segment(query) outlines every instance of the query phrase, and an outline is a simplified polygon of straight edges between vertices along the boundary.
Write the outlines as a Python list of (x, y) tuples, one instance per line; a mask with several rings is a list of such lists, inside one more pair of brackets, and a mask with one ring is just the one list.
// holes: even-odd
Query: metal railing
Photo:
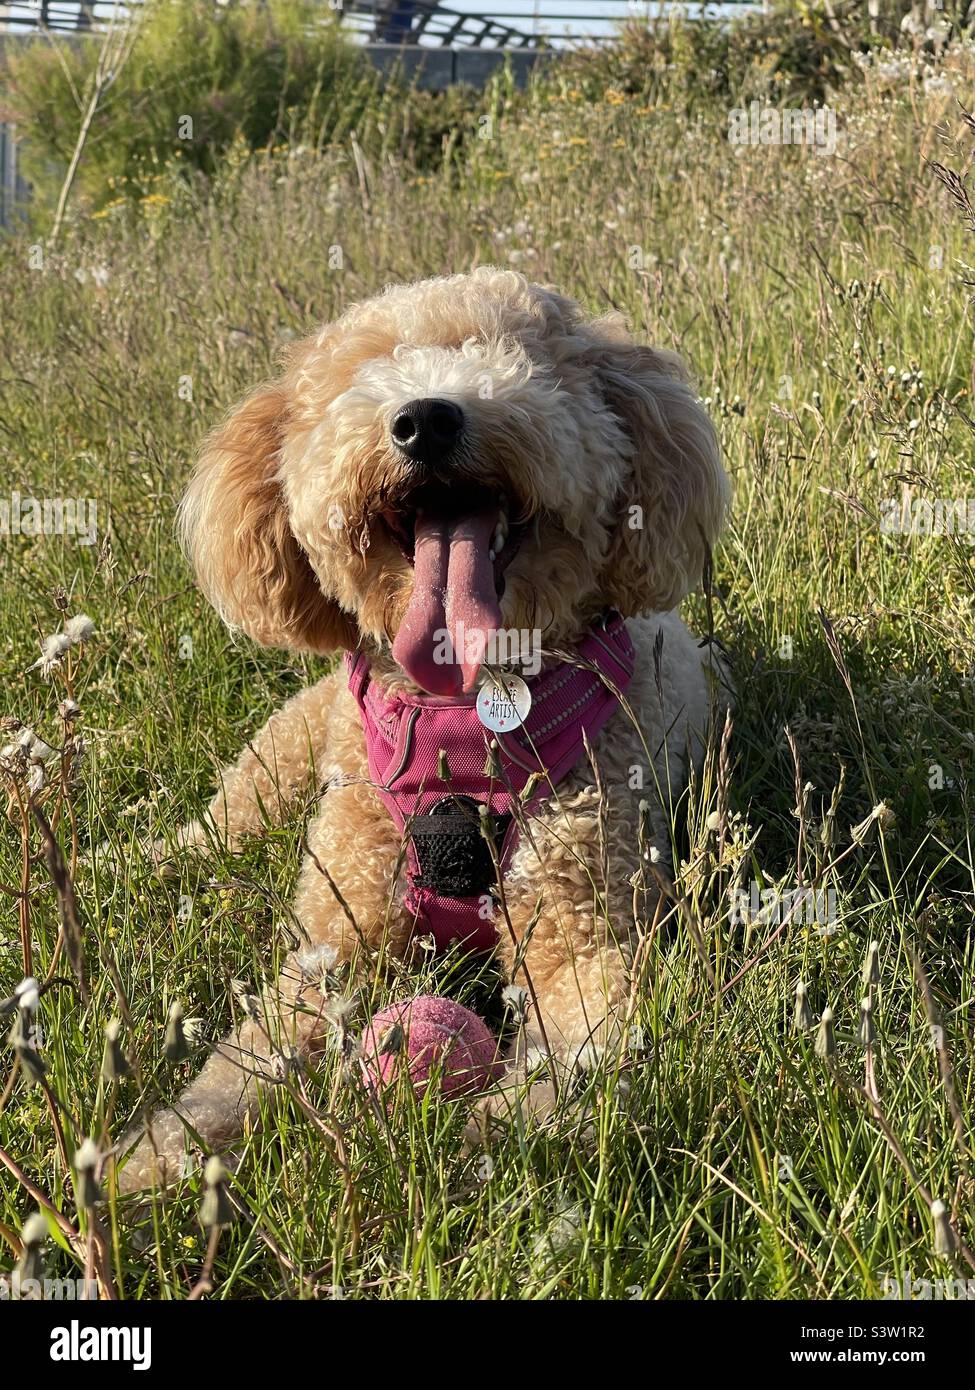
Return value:
[(361, 34), (370, 42), (419, 44), (425, 40), (443, 46), (535, 47), (541, 42), (535, 33), (500, 22), (498, 16), (457, 11), (430, 0), (346, 0), (343, 11), (347, 27)]
[[(650, 24), (676, 6), (666, 0), (587, 0), (584, 12), (570, 12), (565, 0), (526, 0), (526, 8), (474, 11), (460, 10), (433, 0), (320, 0), (323, 13), (339, 14), (345, 27), (361, 42), (412, 45), (530, 49), (575, 42), (600, 43), (614, 40), (622, 22)], [(114, 15), (123, 17), (140, 6), (143, 0), (42, 0), (15, 0), (0, 4), (0, 32), (26, 35), (41, 28), (64, 33), (93, 33), (105, 28)], [(760, 7), (761, 0), (699, 0), (699, 4), (681, 5), (692, 14), (725, 15), (731, 7)]]
[[(113, 6), (93, 0), (36, 0), (21, 0), (17, 3), (0, 4), (0, 28), (14, 33), (44, 27), (57, 31), (84, 32), (102, 27), (111, 13)], [(119, 11), (124, 15), (131, 6), (122, 4)], [(137, 5), (141, 0), (133, 0)]]

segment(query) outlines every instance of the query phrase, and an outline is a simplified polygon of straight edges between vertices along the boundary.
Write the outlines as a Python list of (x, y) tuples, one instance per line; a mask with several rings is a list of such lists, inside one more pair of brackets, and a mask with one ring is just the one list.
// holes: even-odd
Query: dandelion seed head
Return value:
[(32, 1013), (36, 1011), (39, 1005), (40, 996), (38, 980), (32, 976), (23, 978), (14, 991), (14, 998), (18, 1008), (28, 1013)]
[(47, 1239), (49, 1232), (47, 1221), (44, 1215), (38, 1211), (29, 1216), (21, 1229), (21, 1239), (26, 1248), (37, 1248)]
[(95, 634), (96, 628), (92, 619), (84, 614), (78, 614), (64, 624), (64, 635), (68, 640), (69, 644), (83, 643), (89, 641)]
[(58, 669), (64, 656), (72, 644), (71, 639), (64, 633), (58, 633), (46, 637), (40, 642), (41, 656), (30, 669), (39, 669), (43, 677), (48, 678)]
[(326, 975), (333, 969), (338, 959), (338, 952), (332, 945), (323, 944), (313, 948), (297, 953), (295, 959), (297, 965), (303, 976), (310, 980), (314, 980)]
[(82, 1143), (74, 1155), (74, 1166), (78, 1171), (94, 1169), (98, 1164), (100, 1157), (99, 1150), (95, 1142), (91, 1137), (87, 1137)]

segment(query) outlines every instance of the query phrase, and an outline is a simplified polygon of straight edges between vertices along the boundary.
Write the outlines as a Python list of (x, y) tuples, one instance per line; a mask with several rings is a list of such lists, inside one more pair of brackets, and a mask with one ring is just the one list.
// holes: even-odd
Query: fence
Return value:
[[(527, 49), (577, 42), (611, 42), (620, 22), (650, 22), (677, 7), (691, 14), (723, 15), (737, 8), (760, 8), (763, 0), (702, 0), (677, 6), (672, 0), (519, 0), (505, 0), (508, 7), (502, 10), (463, 8), (464, 0), (442, 5), (435, 0), (320, 0), (323, 12), (339, 13), (347, 30), (361, 42), (426, 46)], [(0, 4), (0, 30), (24, 34), (45, 27), (53, 31), (80, 33), (98, 31), (116, 15), (123, 17), (139, 8), (141, 0), (15, 0)]]

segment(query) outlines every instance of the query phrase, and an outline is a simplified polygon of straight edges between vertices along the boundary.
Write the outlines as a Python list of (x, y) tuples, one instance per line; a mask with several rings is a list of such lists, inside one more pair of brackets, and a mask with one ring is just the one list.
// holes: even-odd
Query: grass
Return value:
[[(162, 178), (141, 212), (76, 218), (53, 250), (26, 233), (0, 242), (0, 295), (5, 306), (0, 439), (4, 477), (24, 495), (95, 498), (99, 541), (10, 535), (1, 547), (4, 709), (59, 747), (66, 667), (47, 681), (29, 667), (64, 613), (90, 613), (98, 634), (70, 659), (86, 751), (77, 781), (40, 797), (74, 873), (89, 991), (85, 1002), (59, 949), (59, 904), (30, 826), (29, 928), (36, 975), (56, 977), (41, 1001), (47, 1091), (16, 1072), (3, 1096), (0, 1147), (69, 1223), (45, 1248), (49, 1273), (80, 1276), (89, 1242), (56, 1139), (117, 1136), (144, 1096), (174, 1095), (199, 1064), (164, 1061), (165, 1017), (177, 997), (215, 1041), (233, 1019), (232, 979), (261, 982), (288, 948), (289, 900), (302, 846), (298, 819), (245, 852), (159, 879), (137, 842), (172, 834), (206, 804), (215, 771), (283, 699), (323, 666), (233, 642), (198, 595), (173, 543), (173, 511), (201, 434), (271, 366), (279, 345), (386, 283), (497, 260), (558, 285), (596, 311), (620, 308), (642, 336), (684, 352), (717, 419), (735, 492), (734, 518), (715, 562), (715, 616), (740, 692), (731, 741), (688, 796), (689, 845), (668, 947), (654, 943), (627, 1054), (581, 1082), (573, 1106), (555, 1129), (513, 1134), (484, 1155), (461, 1150), (462, 1109), (401, 1101), (381, 1124), (334, 1059), (272, 1091), (230, 1186), (239, 1212), (216, 1246), (212, 1297), (784, 1299), (881, 1297), (888, 1277), (971, 1277), (965, 1253), (936, 1240), (930, 1200), (946, 1201), (958, 1240), (972, 1244), (973, 752), (973, 571), (967, 537), (882, 534), (882, 500), (968, 497), (973, 459), (970, 233), (928, 163), (934, 158), (964, 174), (973, 139), (949, 93), (869, 69), (833, 97), (841, 140), (834, 157), (783, 147), (731, 148), (724, 107), (694, 117), (618, 93), (590, 101), (555, 75), (517, 103), (496, 89), (488, 137), (447, 149), (440, 168), (353, 155), (348, 144), (318, 152), (230, 153), (209, 191)], [(207, 1261), (197, 1178), (170, 1201), (99, 1208), (104, 1265), (127, 1297), (186, 1298)], [(729, 920), (729, 887), (813, 883), (835, 892), (836, 929)], [(9, 994), (24, 973), (20, 929), (21, 828), (16, 806), (0, 838), (0, 985)], [(0, 1264), (9, 1269), (37, 1193), (0, 1168)], [(492, 985), (452, 959), (424, 966), (424, 983), (482, 1005)], [(113, 1083), (102, 1078), (103, 1028), (117, 1015), (138, 1071)], [(862, 972), (870, 941), (879, 943), (879, 979), (871, 987), (877, 1042), (860, 1045)], [(816, 1022), (828, 1003), (836, 1019), (836, 1054), (815, 1054)], [(806, 981), (814, 1026), (795, 1029), (795, 984)], [(123, 869), (110, 869), (90, 853), (105, 838), (123, 848)], [(934, 1048), (920, 980), (929, 983), (945, 1044)], [(334, 1120), (345, 1125), (346, 1173), (335, 1161)], [(959, 52), (944, 71), (971, 74), (972, 55)], [(382, 981), (382, 1001), (404, 991), (395, 977)]]

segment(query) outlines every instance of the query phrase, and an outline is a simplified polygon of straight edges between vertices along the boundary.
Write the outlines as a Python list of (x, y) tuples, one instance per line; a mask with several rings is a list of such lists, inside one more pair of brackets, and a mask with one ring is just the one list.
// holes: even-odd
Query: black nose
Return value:
[(443, 460), (456, 445), (464, 426), (463, 411), (451, 401), (435, 398), (424, 398), (411, 401), (397, 411), (391, 423), (391, 436), (397, 448), (410, 459), (426, 464), (435, 464)]

